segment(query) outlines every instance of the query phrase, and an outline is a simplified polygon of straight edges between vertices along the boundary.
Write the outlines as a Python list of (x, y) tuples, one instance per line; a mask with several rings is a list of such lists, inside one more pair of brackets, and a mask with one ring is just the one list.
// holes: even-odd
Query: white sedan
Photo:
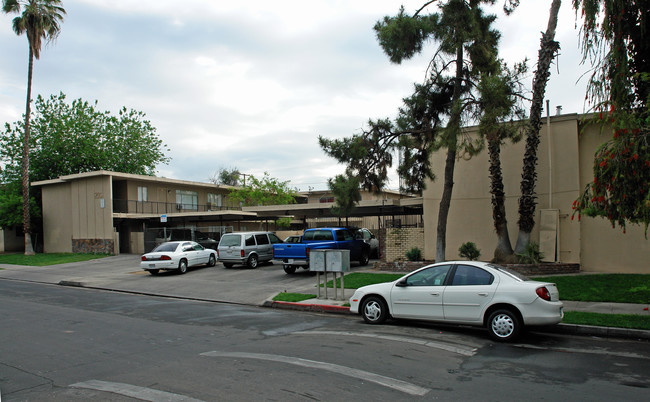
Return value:
[(205, 248), (196, 242), (190, 241), (174, 241), (161, 244), (148, 253), (142, 255), (140, 267), (155, 276), (161, 270), (177, 270), (183, 275), (189, 267), (206, 264), (211, 267), (216, 265), (217, 254), (215, 250)]
[(385, 321), (388, 317), (434, 321), (487, 327), (490, 335), (494, 340), (507, 341), (516, 338), (524, 325), (550, 325), (559, 323), (563, 317), (563, 304), (559, 299), (559, 293), (555, 284), (543, 282), (533, 281), (511, 270), (491, 263), (468, 261), (453, 261), (439, 263), (427, 266), (406, 275), (396, 281), (366, 286), (357, 289), (350, 300), (351, 312), (361, 314), (366, 322), (372, 324), (379, 324)]

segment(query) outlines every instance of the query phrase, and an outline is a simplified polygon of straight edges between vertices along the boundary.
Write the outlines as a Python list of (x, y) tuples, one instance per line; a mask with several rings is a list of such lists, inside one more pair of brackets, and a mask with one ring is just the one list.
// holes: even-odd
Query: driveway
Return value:
[[(260, 305), (282, 291), (317, 294), (315, 274), (300, 269), (293, 275), (286, 275), (281, 265), (261, 264), (257, 269), (250, 269), (240, 266), (227, 269), (220, 262), (214, 267), (204, 267), (192, 268), (183, 276), (172, 271), (153, 276), (140, 269), (140, 255), (123, 254), (90, 261), (43, 267), (0, 265), (0, 278), (122, 291), (155, 295), (251, 305)], [(367, 266), (361, 268), (352, 263), (352, 271), (363, 271), (372, 267), (372, 262)], [(353, 290), (349, 289), (346, 293), (346, 299), (352, 295)]]

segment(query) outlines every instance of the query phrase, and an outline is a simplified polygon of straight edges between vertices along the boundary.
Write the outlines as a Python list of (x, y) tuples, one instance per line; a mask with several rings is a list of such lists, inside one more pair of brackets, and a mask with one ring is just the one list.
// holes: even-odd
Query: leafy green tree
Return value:
[(572, 0), (575, 11), (580, 11), (584, 19), (581, 41), (583, 61), (590, 60), (594, 69), (588, 83), (586, 98), (593, 107), (595, 114), (594, 122), (613, 136), (600, 146), (594, 157), (594, 182), (588, 184), (582, 194), (574, 203), (574, 215), (600, 216), (609, 220), (613, 227), (618, 223), (625, 233), (627, 223), (644, 225), (646, 238), (650, 219), (650, 40), (650, 2), (627, 0), (615, 1), (593, 0)]
[(230, 199), (241, 203), (245, 206), (259, 206), (276, 205), (291, 204), (296, 202), (295, 198), (298, 194), (297, 190), (289, 187), (289, 181), (281, 181), (270, 176), (266, 171), (263, 178), (259, 179), (252, 175), (248, 179), (246, 184), (242, 187), (231, 190), (229, 195)]
[(3, 12), (9, 14), (21, 14), (13, 19), (13, 30), (18, 35), (26, 34), (29, 46), (28, 75), (25, 120), (24, 124), (23, 141), (22, 173), (23, 227), (25, 239), (25, 256), (34, 254), (31, 238), (30, 216), (29, 173), (29, 148), (31, 92), (32, 88), (33, 64), (34, 58), (39, 59), (43, 41), (48, 42), (56, 38), (60, 32), (60, 24), (63, 20), (63, 16), (66, 12), (61, 5), (61, 0), (28, 0), (24, 1), (14, 0), (3, 0)]
[[(101, 170), (108, 170), (134, 174), (153, 175), (158, 164), (170, 161), (164, 154), (164, 144), (143, 112), (122, 108), (117, 115), (97, 109), (97, 101), (92, 103), (79, 99), (67, 103), (65, 94), (61, 93), (46, 99), (40, 96), (36, 99), (30, 139), (30, 180), (35, 181), (52, 179), (65, 175)], [(4, 175), (5, 181), (10, 181), (16, 173), (14, 168), (20, 157), (20, 150), (23, 146), (23, 138), (24, 125), (19, 121), (13, 125), (5, 124), (5, 130), (0, 135), (0, 161), (7, 163)]]
[[(29, 179), (33, 181), (53, 179), (60, 176), (99, 170), (106, 170), (137, 174), (152, 175), (158, 163), (167, 163), (169, 159), (164, 154), (162, 141), (157, 137), (155, 130), (142, 112), (122, 108), (116, 117), (107, 111), (96, 110), (97, 102), (91, 104), (80, 99), (67, 104), (64, 93), (47, 99), (37, 96), (33, 115), (29, 143), (30, 170)], [(24, 122), (16, 122), (12, 125), (5, 123), (5, 129), (0, 134), (0, 164), (4, 164), (4, 169), (0, 170), (0, 181), (5, 187), (6, 197), (0, 197), (0, 221), (3, 225), (23, 223), (22, 218), (18, 223), (15, 213), (14, 203), (20, 192), (17, 184), (21, 182), (20, 162), (24, 145)], [(32, 191), (36, 197), (38, 202), (39, 190)], [(30, 197), (30, 203), (35, 204), (34, 197)], [(37, 209), (30, 209), (40, 215)]]
[(232, 186), (238, 186), (240, 183), (240, 178), (241, 174), (238, 168), (220, 168), (218, 172), (211, 180), (214, 184), (220, 184)]
[(347, 219), (353, 211), (356, 205), (361, 200), (360, 185), (360, 181), (355, 176), (338, 175), (333, 179), (328, 179), (328, 186), (334, 195), (335, 197), (335, 205), (331, 206), (332, 213), (340, 218), (346, 217), (346, 226), (347, 224)]
[[(397, 148), (403, 152), (402, 162), (398, 167), (398, 171), (405, 181), (405, 190), (416, 193), (422, 190), (426, 179), (435, 179), (430, 164), (430, 153), (443, 149), (447, 150), (444, 174), (444, 184), (438, 219), (436, 251), (436, 261), (445, 261), (447, 219), (452, 196), (454, 167), (458, 154), (473, 155), (483, 147), (482, 142), (463, 136), (462, 123), (481, 115), (483, 104), (473, 97), (481, 74), (497, 71), (498, 64), (496, 59), (499, 33), (490, 27), (496, 16), (484, 14), (481, 6), (494, 1), (479, 1), (449, 0), (438, 4), (439, 12), (426, 15), (420, 15), (433, 1), (427, 2), (412, 16), (407, 15), (402, 7), (396, 17), (386, 17), (375, 25), (378, 41), (392, 62), (399, 63), (422, 51), (424, 43), (432, 39), (439, 46), (430, 64), (430, 76), (424, 84), (416, 84), (414, 94), (405, 100), (394, 123), (389, 119), (371, 121), (361, 134), (340, 140), (319, 139), (320, 145), (329, 155), (346, 164), (348, 172), (358, 177), (365, 189), (379, 191), (386, 182), (388, 168), (392, 166), (393, 153)], [(452, 76), (447, 71), (455, 71)]]

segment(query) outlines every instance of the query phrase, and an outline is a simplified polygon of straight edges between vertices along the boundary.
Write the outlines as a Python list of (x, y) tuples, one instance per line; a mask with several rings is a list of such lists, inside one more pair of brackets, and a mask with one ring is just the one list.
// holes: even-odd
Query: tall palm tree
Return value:
[(541, 116), (546, 85), (550, 76), (550, 66), (559, 48), (559, 43), (554, 40), (556, 31), (559, 9), (561, 5), (561, 0), (553, 0), (551, 6), (547, 28), (541, 39), (541, 44), (538, 54), (538, 63), (533, 82), (533, 97), (530, 112), (529, 125), (526, 131), (526, 143), (523, 161), (522, 179), (520, 184), (521, 194), (519, 201), (519, 233), (514, 253), (523, 254), (530, 240), (531, 233), (535, 224), (536, 196), (535, 189), (537, 177), (537, 151), (540, 141), (539, 134), (542, 123)]
[(29, 141), (31, 92), (34, 58), (39, 59), (43, 41), (48, 42), (56, 38), (60, 32), (60, 24), (63, 20), (63, 16), (66, 12), (61, 5), (61, 0), (3, 0), (3, 12), (9, 14), (13, 13), (21, 14), (13, 19), (13, 29), (18, 36), (25, 33), (28, 39), (29, 47), (28, 80), (23, 145), (22, 175), (23, 211), (23, 226), (25, 238), (25, 255), (34, 254), (31, 238), (29, 199)]

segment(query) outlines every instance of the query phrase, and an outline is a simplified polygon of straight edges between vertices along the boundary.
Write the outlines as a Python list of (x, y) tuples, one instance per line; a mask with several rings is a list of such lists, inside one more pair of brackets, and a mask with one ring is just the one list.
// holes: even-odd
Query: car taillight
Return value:
[(142, 261), (147, 261), (147, 257), (143, 255), (141, 258)]
[(548, 301), (551, 301), (551, 297), (549, 292), (547, 288), (543, 286), (536, 289), (536, 291), (537, 295), (541, 298)]
[(305, 250), (306, 254), (307, 259), (308, 258), (310, 254), (310, 248), (306, 248)]
[(160, 260), (171, 260), (171, 257), (166, 255), (162, 255), (160, 258)]
[(242, 249), (240, 253), (242, 258), (245, 256), (245, 253), (243, 249)]
[(221, 256), (220, 255), (220, 252), (217, 248), (216, 252), (217, 250), (217, 257)]

